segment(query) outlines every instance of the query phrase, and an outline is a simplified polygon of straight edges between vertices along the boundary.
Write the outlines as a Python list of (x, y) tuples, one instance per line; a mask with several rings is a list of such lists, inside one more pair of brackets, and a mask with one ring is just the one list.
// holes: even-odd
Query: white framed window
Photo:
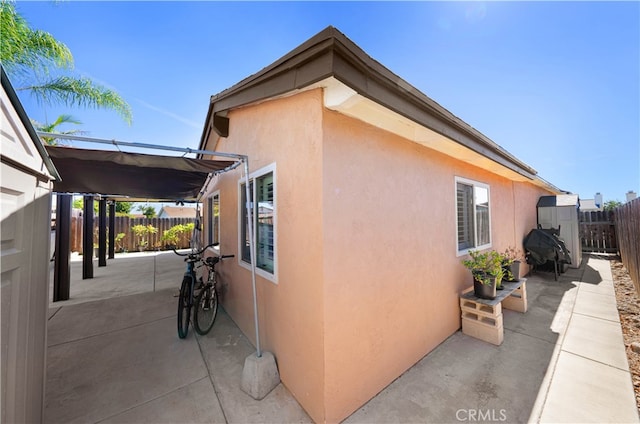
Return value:
[[(256, 273), (274, 282), (276, 281), (277, 269), (276, 233), (276, 168), (274, 163), (249, 175), (249, 188), (250, 204), (254, 205), (253, 212), (253, 224), (256, 236), (255, 244), (256, 260)], [(239, 195), (239, 245), (240, 251), (238, 256), (241, 265), (250, 268), (250, 255), (249, 236), (247, 223), (248, 209), (247, 211), (246, 184), (245, 180), (241, 179), (238, 183)]]
[(470, 250), (478, 250), (487, 248), (491, 246), (490, 190), (489, 186), (486, 184), (462, 178), (456, 176), (455, 180), (456, 210), (456, 224), (457, 246), (458, 256), (464, 255)]
[(207, 244), (218, 243), (220, 242), (220, 193), (221, 192), (217, 191), (207, 198)]

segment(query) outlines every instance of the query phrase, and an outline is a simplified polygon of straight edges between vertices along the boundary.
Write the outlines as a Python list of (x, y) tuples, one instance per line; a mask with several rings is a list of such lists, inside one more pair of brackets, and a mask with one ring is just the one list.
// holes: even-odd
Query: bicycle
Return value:
[[(218, 295), (216, 286), (217, 280), (217, 274), (215, 267), (221, 260), (234, 257), (234, 255), (219, 255), (202, 259), (202, 254), (207, 248), (217, 246), (218, 242), (207, 246), (198, 251), (182, 254), (173, 249), (174, 253), (180, 256), (186, 256), (185, 262), (187, 262), (186, 271), (184, 275), (179, 294), (177, 324), (179, 338), (185, 338), (188, 333), (191, 316), (191, 311), (193, 307), (193, 327), (198, 335), (205, 335), (211, 330), (217, 314), (218, 304)], [(196, 277), (196, 267), (206, 266), (208, 272), (206, 284), (201, 277)], [(201, 266), (195, 266), (200, 262)]]

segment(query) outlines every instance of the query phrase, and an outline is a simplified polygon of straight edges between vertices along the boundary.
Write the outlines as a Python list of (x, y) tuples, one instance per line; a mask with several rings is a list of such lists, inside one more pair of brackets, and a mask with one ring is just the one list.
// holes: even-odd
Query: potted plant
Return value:
[(503, 258), (504, 280), (510, 282), (519, 281), (520, 276), (520, 272), (521, 256), (519, 251), (514, 247), (509, 246), (502, 255)]
[(469, 251), (470, 258), (462, 261), (462, 264), (471, 271), (474, 281), (474, 292), (477, 297), (485, 299), (494, 299), (496, 296), (496, 291), (497, 287), (501, 282), (504, 275), (504, 271), (502, 266), (503, 256), (498, 252), (494, 250), (490, 250), (482, 253), (475, 251)]
[(118, 252), (124, 252), (125, 250), (122, 244), (122, 240), (124, 239), (125, 235), (125, 233), (118, 233), (115, 237), (114, 241), (117, 248)]
[(134, 233), (138, 239), (138, 248), (141, 253), (148, 244), (148, 242), (145, 237), (145, 236), (149, 234), (153, 234), (157, 233), (157, 228), (151, 225), (142, 225), (140, 224), (132, 226), (131, 229)]

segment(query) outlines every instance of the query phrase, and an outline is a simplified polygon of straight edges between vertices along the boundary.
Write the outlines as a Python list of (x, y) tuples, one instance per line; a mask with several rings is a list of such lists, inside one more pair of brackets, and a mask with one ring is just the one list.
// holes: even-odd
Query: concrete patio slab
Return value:
[(546, 398), (545, 406), (540, 418), (541, 423), (638, 423), (638, 413), (631, 385), (630, 374), (619, 369), (567, 352), (561, 352), (556, 367), (553, 379)]
[(217, 393), (228, 422), (239, 423), (309, 423), (313, 422), (284, 386), (280, 384), (261, 400), (256, 400), (242, 391), (240, 386), (245, 358), (254, 353), (255, 349), (242, 334), (224, 311), (220, 310), (212, 329), (206, 336), (198, 337), (198, 342), (210, 373)]
[(176, 299), (173, 288), (162, 290), (50, 308), (45, 418), (48, 423), (74, 422), (91, 423), (104, 422), (117, 423), (193, 423), (299, 422), (306, 423), (312, 421), (283, 385), (279, 385), (264, 399), (256, 401), (239, 389), (244, 359), (255, 350), (221, 307), (212, 331), (205, 337), (196, 336), (192, 329), (186, 339), (178, 339), (176, 331)]
[(612, 281), (603, 280), (600, 284), (593, 284), (584, 282), (580, 283), (580, 290), (596, 294), (606, 295), (615, 297), (615, 291), (614, 286)]
[(528, 311), (524, 314), (509, 310), (503, 309), (504, 318), (503, 322), (504, 328), (509, 330), (545, 340), (551, 343), (558, 343), (567, 327), (573, 308), (578, 289), (577, 282), (562, 282), (548, 281), (538, 278), (529, 278), (527, 282)]
[[(183, 258), (170, 251), (150, 251), (146, 252), (120, 253), (115, 254), (115, 259), (107, 259), (107, 266), (99, 267), (97, 258), (93, 258), (93, 279), (82, 279), (82, 255), (72, 254), (70, 261), (70, 299), (63, 301), (55, 302), (55, 306), (62, 306), (87, 302), (96, 300), (107, 299), (139, 293), (151, 292), (171, 288), (179, 289), (185, 269)], [(53, 295), (53, 263), (50, 265), (50, 294)]]
[[(164, 274), (138, 278), (144, 290), (120, 279), (143, 268), (132, 261), (114, 260), (105, 270), (120, 269), (114, 276), (72, 283), (72, 300), (53, 304), (50, 309), (45, 410), (45, 422), (174, 423), (223, 422), (232, 423), (306, 423), (312, 421), (282, 383), (259, 402), (242, 391), (240, 385), (245, 358), (255, 349), (221, 307), (211, 333), (198, 337), (192, 330), (184, 341), (176, 337), (176, 290), (183, 271), (181, 259), (172, 254), (154, 259), (153, 272)], [(536, 273), (527, 279), (529, 310), (525, 314), (504, 310), (505, 342), (497, 347), (457, 332), (346, 419), (347, 423), (498, 421), (507, 422), (639, 422), (638, 415), (625, 356), (614, 298), (608, 291), (613, 287), (607, 273), (608, 261), (590, 257), (580, 269), (571, 269), (555, 281), (551, 273)], [(96, 280), (101, 287), (98, 294), (105, 299), (95, 300)], [(148, 263), (150, 255), (140, 254), (138, 259)]]
[(107, 302), (87, 302), (75, 305), (74, 308), (56, 308), (55, 320), (50, 320), (48, 328), (48, 345), (51, 346), (84, 338), (127, 328), (155, 321), (162, 318), (175, 317), (177, 309), (177, 300), (173, 296), (174, 290), (165, 290), (157, 292), (149, 292), (139, 296), (121, 296), (111, 299)]
[(480, 411), (503, 422), (527, 422), (555, 345), (542, 339), (506, 330), (503, 345), (495, 346), (457, 332), (347, 419), (344, 423), (415, 423), (419, 422), (444, 423), (475, 421)]
[[(588, 259), (588, 263), (585, 269), (585, 274), (582, 279), (582, 281), (587, 282), (598, 284), (602, 281), (613, 281), (613, 276), (610, 265), (605, 255), (592, 254)], [(597, 275), (594, 279), (592, 273)]]
[(175, 336), (176, 321), (171, 317), (124, 329), (105, 333), (53, 346), (48, 349), (45, 417), (48, 422), (98, 422), (148, 402), (209, 376), (195, 339), (184, 342)]
[(615, 296), (605, 295), (586, 290), (581, 290), (582, 283), (576, 297), (575, 306), (573, 312), (579, 314), (586, 315), (598, 318), (618, 322), (619, 324), (619, 316), (616, 305)]
[(626, 352), (624, 348), (624, 343), (620, 325), (616, 322), (611, 321), (578, 314), (574, 314), (567, 330), (563, 345), (563, 350), (567, 352), (576, 354), (617, 368), (627, 372), (629, 371)]
[(122, 423), (140, 424), (144, 423), (153, 424), (200, 423), (222, 424), (227, 422), (212, 385), (211, 381), (208, 376), (166, 395), (107, 419), (100, 422), (111, 424)]

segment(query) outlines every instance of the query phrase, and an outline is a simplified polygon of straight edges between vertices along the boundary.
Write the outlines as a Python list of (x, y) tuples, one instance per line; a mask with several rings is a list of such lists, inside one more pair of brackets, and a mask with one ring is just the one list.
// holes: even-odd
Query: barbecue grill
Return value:
[(534, 271), (539, 270), (547, 271), (553, 269), (556, 282), (559, 274), (565, 272), (565, 265), (571, 264), (571, 260), (570, 253), (564, 242), (559, 236), (560, 232), (560, 228), (556, 229), (552, 228), (548, 229), (539, 228), (531, 230), (524, 240), (525, 258), (527, 263), (533, 266)]

